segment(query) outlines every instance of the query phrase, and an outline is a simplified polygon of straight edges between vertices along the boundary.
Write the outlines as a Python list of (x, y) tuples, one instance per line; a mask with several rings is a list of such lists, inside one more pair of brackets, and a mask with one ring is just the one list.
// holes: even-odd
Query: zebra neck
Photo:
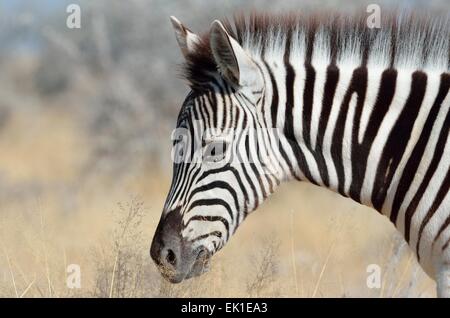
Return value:
[[(438, 72), (426, 73), (421, 71), (407, 70), (383, 69), (374, 67), (343, 65), (322, 65), (314, 66), (310, 64), (293, 65), (285, 60), (283, 68), (265, 63), (271, 84), (266, 97), (270, 100), (264, 112), (274, 126), (283, 132), (281, 156), (289, 168), (285, 173), (296, 179), (305, 180), (330, 189), (365, 205), (372, 207), (385, 214), (390, 215), (397, 198), (406, 191), (420, 160), (424, 155), (426, 142), (416, 146), (419, 137), (427, 139), (431, 128), (421, 134), (422, 128), (427, 120), (433, 122), (443, 98), (448, 90), (448, 85), (438, 85), (444, 78), (449, 83), (449, 75)], [(429, 113), (434, 104), (434, 114)], [(414, 158), (407, 156), (414, 151)]]

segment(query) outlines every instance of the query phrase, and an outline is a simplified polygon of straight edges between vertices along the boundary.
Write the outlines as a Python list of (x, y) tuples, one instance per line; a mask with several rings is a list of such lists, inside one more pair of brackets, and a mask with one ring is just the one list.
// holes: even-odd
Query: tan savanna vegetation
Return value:
[[(135, 0), (126, 2), (80, 1), (83, 19), (81, 30), (70, 30), (65, 27), (65, 2), (49, 2), (48, 7), (37, 1), (18, 1), (15, 6), (0, 5), (0, 19), (4, 24), (0, 31), (0, 153), (0, 297), (11, 297), (331, 297), (435, 297), (435, 284), (420, 268), (405, 242), (386, 218), (341, 196), (308, 184), (292, 183), (284, 185), (262, 206), (247, 219), (225, 248), (214, 257), (210, 273), (174, 286), (162, 280), (149, 256), (149, 248), (170, 183), (170, 133), (186, 89), (177, 77), (177, 64), (181, 59), (167, 17), (173, 13), (196, 30), (207, 27), (212, 19), (240, 9), (264, 6), (274, 9), (299, 8), (303, 1), (287, 1), (277, 5), (269, 1), (229, 1), (225, 4), (202, 1), (152, 1)], [(381, 267), (381, 288), (367, 288), (367, 268), (372, 263)], [(69, 264), (78, 264), (81, 271), (81, 288), (67, 288)], [(324, 7), (351, 7), (351, 1), (326, 1)], [(446, 1), (430, 1), (437, 8), (447, 6)]]

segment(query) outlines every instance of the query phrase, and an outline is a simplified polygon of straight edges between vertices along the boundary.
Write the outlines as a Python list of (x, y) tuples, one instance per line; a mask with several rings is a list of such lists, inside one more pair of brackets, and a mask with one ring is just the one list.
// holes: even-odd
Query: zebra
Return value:
[(178, 44), (184, 57), (183, 74), (190, 88), (177, 119), (177, 130), (183, 131), (173, 136), (173, 174), (171, 186), (150, 249), (151, 256), (165, 278), (174, 284), (208, 271), (211, 256), (223, 247), (246, 217), (260, 205), (281, 183), (292, 180), (306, 181), (331, 190), (373, 209), (389, 218), (411, 247), (424, 271), (436, 281), (438, 297), (450, 297), (450, 70), (450, 24), (448, 16), (393, 12), (382, 16), (380, 28), (367, 28), (364, 15), (323, 14), (314, 12), (293, 14), (254, 13), (247, 15), (236, 15), (232, 20), (215, 20), (206, 34), (197, 35), (174, 17), (170, 17)]

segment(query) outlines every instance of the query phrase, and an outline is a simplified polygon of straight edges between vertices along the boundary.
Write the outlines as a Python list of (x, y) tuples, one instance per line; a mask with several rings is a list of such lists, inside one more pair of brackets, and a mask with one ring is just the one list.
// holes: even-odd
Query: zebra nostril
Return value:
[(176, 263), (176, 256), (174, 252), (172, 251), (174, 250), (168, 249), (167, 252), (166, 257), (166, 261), (170, 264), (174, 266)]

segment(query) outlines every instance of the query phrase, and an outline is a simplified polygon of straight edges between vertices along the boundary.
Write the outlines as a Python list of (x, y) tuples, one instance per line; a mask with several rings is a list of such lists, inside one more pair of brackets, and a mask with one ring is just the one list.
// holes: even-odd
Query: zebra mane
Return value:
[[(232, 20), (223, 19), (222, 23), (230, 34), (236, 39), (250, 56), (257, 59), (278, 58), (282, 60), (287, 47), (300, 63), (325, 64), (347, 64), (386, 68), (399, 68), (448, 72), (450, 68), (450, 16), (437, 13), (387, 12), (381, 11), (380, 28), (368, 28), (367, 23), (368, 13), (360, 14), (319, 13), (277, 14), (253, 13), (249, 15), (237, 14)], [(209, 33), (205, 33), (200, 36), (201, 40), (197, 45), (194, 52), (187, 56), (182, 75), (193, 89), (199, 89), (213, 79), (218, 73), (209, 42)]]

